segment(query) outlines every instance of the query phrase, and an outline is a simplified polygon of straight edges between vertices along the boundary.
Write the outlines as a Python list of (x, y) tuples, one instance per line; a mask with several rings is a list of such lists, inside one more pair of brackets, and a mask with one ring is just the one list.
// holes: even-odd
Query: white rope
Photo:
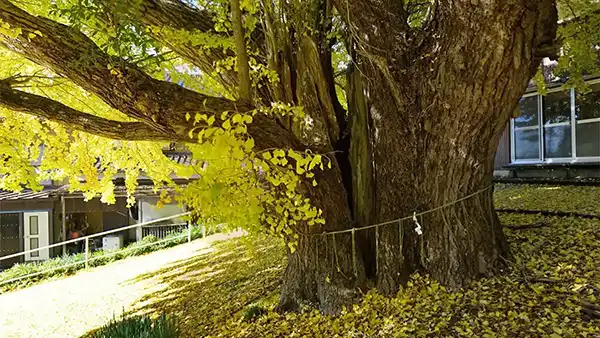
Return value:
[[(299, 233), (300, 235), (309, 236), (322, 236), (338, 234), (369, 229), (396, 223), (407, 220), (414, 220), (418, 216), (422, 216), (433, 212), (453, 205), (485, 192), (493, 187), (493, 184), (476, 192), (459, 199), (452, 202), (447, 203), (432, 209), (427, 210), (419, 213), (413, 213), (413, 215), (404, 217), (381, 223), (360, 227), (328, 232), (316, 233), (309, 234), (303, 233)], [(422, 231), (419, 225), (418, 228)], [(418, 222), (415, 223), (419, 224)]]

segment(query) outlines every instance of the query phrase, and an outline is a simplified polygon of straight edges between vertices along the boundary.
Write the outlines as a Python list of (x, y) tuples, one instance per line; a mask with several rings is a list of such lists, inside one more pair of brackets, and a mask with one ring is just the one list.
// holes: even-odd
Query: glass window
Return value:
[(536, 95), (534, 96), (527, 97), (525, 98), (521, 98), (519, 105), (519, 116), (514, 119), (514, 123), (515, 127), (538, 126), (538, 96)]
[[(513, 120), (513, 133), (514, 159), (519, 160), (533, 160), (562, 159), (566, 161), (576, 158), (600, 157), (600, 83), (590, 85), (591, 91), (585, 94), (572, 90), (564, 90), (550, 93), (545, 96), (533, 96), (522, 98), (519, 104), (519, 111), (520, 115)], [(571, 108), (572, 98), (575, 104), (573, 115)], [(543, 157), (540, 157), (540, 148), (542, 151)]]
[(39, 216), (30, 216), (29, 219), (29, 225), (30, 235), (37, 235), (39, 234), (38, 217)]
[(570, 91), (561, 91), (550, 93), (542, 98), (543, 102), (542, 104), (543, 108), (543, 125), (558, 123), (570, 122), (571, 110), (571, 106)]
[(571, 125), (560, 125), (556, 126), (544, 126), (544, 153), (546, 158), (563, 158), (572, 156), (571, 139)]
[(519, 130), (515, 130), (515, 159), (539, 159), (539, 137), (538, 128), (533, 129)]
[(600, 84), (590, 85), (591, 92), (584, 94), (577, 92), (575, 100), (576, 118), (577, 120), (581, 120), (590, 119), (600, 118)]
[[(37, 238), (30, 238), (30, 249), (33, 250), (39, 248), (39, 239)], [(36, 252), (31, 252), (31, 257), (39, 257), (39, 251), (34, 251)]]
[(578, 157), (600, 157), (600, 120), (599, 122), (583, 123), (578, 122), (576, 128), (576, 151)]
[(577, 118), (576, 131), (576, 147), (577, 157), (600, 157), (600, 84), (590, 85), (591, 92), (584, 94), (577, 92), (575, 98), (576, 120)]
[(544, 158), (564, 158), (572, 156), (571, 139), (571, 128), (570, 124), (571, 114), (571, 100), (570, 91), (562, 91), (550, 93), (542, 99), (543, 102), (542, 119), (544, 127)]

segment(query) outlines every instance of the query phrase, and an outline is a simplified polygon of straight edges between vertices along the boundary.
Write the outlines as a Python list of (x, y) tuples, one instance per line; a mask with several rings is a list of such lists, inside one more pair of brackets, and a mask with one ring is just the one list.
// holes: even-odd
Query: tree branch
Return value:
[[(141, 3), (141, 10), (144, 14), (140, 19), (143, 24), (148, 27), (168, 27), (174, 30), (183, 30), (192, 34), (198, 32), (226, 37), (223, 33), (215, 31), (212, 13), (205, 9), (194, 8), (179, 0), (148, 0)], [(221, 48), (200, 48), (173, 38), (170, 34), (166, 34), (162, 29), (153, 29), (150, 33), (154, 38), (167, 46), (178, 54), (198, 67), (206, 74), (214, 75), (214, 62), (236, 56), (232, 50), (225, 51)], [(238, 86), (238, 75), (234, 70), (220, 72), (216, 75), (218, 81), (232, 94), (236, 94)], [(251, 33), (249, 49), (261, 55), (265, 55), (265, 39), (264, 32), (258, 27)], [(269, 105), (274, 99), (268, 89), (268, 83), (263, 79), (263, 83), (255, 88), (257, 96), (262, 99), (264, 103)], [(131, 1), (132, 5), (138, 5)]]
[[(393, 50), (401, 49), (406, 46), (406, 38), (410, 28), (407, 21), (407, 14), (402, 4), (402, 1), (388, 0), (377, 1), (373, 0), (333, 0), (334, 5), (345, 21), (352, 33), (354, 40), (364, 48), (375, 54), (382, 56), (386, 55)], [(355, 33), (360, 31), (360, 35)]]
[(124, 122), (111, 120), (85, 113), (69, 107), (61, 103), (42, 96), (32, 94), (17, 90), (12, 89), (9, 82), (5, 80), (0, 81), (0, 105), (11, 110), (43, 118), (50, 121), (59, 123), (71, 128), (93, 134), (113, 139), (130, 140), (172, 140), (181, 139), (181, 137), (175, 134), (170, 136), (149, 127), (146, 124), (138, 122)]
[(244, 32), (242, 21), (242, 13), (239, 0), (231, 0), (231, 17), (234, 33), (236, 47), (239, 89), (239, 97), (246, 100), (251, 100), (251, 85), (249, 71), (249, 65)]
[[(185, 135), (193, 127), (193, 122), (187, 120), (185, 115), (199, 113), (218, 116), (225, 111), (249, 112), (256, 107), (246, 101), (232, 101), (222, 98), (204, 95), (184, 88), (176, 84), (154, 79), (136, 67), (119, 58), (109, 56), (99, 49), (87, 36), (71, 27), (60, 24), (48, 19), (33, 16), (15, 6), (7, 0), (0, 0), (0, 19), (11, 27), (21, 29), (22, 33), (17, 38), (0, 34), (0, 42), (34, 62), (40, 64), (69, 79), (84, 89), (97, 95), (112, 107), (133, 118), (166, 135)], [(248, 133), (254, 138), (257, 149), (278, 148), (306, 149), (295, 136), (272, 118), (258, 113), (254, 118), (254, 122), (248, 126)], [(217, 118), (214, 125), (219, 126), (223, 121)], [(36, 34), (34, 38), (29, 38), (29, 34)]]
[[(139, 19), (145, 26), (152, 27), (169, 27), (175, 30), (184, 30), (191, 33), (198, 32), (217, 35), (219, 33), (214, 30), (214, 24), (211, 13), (207, 10), (193, 8), (179, 0), (149, 0), (141, 2), (141, 12), (145, 14)], [(232, 53), (225, 52), (220, 48), (201, 49), (178, 41), (173, 41), (160, 30), (152, 30), (151, 33), (154, 38), (163, 43), (178, 54), (191, 62), (198, 67), (206, 74), (212, 74), (214, 69), (214, 62), (229, 57), (236, 56)], [(237, 86), (237, 75), (232, 71), (218, 74), (219, 79), (225, 88), (234, 93)]]

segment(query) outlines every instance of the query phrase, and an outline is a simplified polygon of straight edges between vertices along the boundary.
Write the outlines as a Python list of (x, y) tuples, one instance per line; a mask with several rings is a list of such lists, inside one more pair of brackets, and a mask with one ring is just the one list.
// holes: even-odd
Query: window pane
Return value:
[(600, 118), (600, 84), (590, 85), (591, 90), (593, 91), (586, 94), (576, 93), (576, 97), (575, 101), (576, 107), (576, 118), (580, 120), (598, 118)]
[(558, 158), (571, 157), (572, 154), (571, 149), (571, 129), (570, 124), (566, 126), (559, 126), (545, 127), (544, 130), (544, 153), (546, 158)]
[(526, 98), (521, 98), (519, 105), (519, 116), (514, 119), (514, 123), (515, 127), (534, 126), (538, 124), (538, 96), (531, 96)]
[(548, 94), (547, 96), (543, 97), (543, 124), (545, 125), (555, 123), (567, 122), (570, 121), (570, 91), (562, 91)]
[(30, 235), (37, 235), (39, 234), (38, 217), (39, 216), (30, 216), (29, 219), (29, 225)]
[[(38, 238), (30, 238), (30, 248), (31, 250), (39, 248), (39, 242)], [(39, 251), (34, 251), (36, 252), (31, 252), (31, 257), (39, 257)]]
[(600, 156), (600, 122), (595, 122), (593, 123), (578, 123), (576, 127), (577, 149), (577, 157), (587, 157)]
[(515, 130), (515, 159), (539, 159), (539, 135), (537, 127), (536, 129), (519, 130)]

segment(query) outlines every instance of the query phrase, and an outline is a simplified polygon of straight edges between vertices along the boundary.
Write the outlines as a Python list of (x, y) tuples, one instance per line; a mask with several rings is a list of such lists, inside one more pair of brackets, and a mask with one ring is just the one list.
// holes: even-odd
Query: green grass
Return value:
[[(24, 278), (16, 281), (0, 285), (0, 293), (9, 291), (29, 286), (48, 279), (59, 278), (71, 275), (80, 270), (85, 269), (85, 257), (83, 253), (66, 255), (41, 262), (32, 262), (17, 264), (6, 270), (0, 272), (0, 283), (32, 274), (37, 274), (39, 275)], [(182, 232), (169, 235), (161, 242), (155, 237), (151, 235), (145, 237), (142, 241), (131, 244), (124, 248), (106, 253), (101, 250), (94, 252), (90, 255), (89, 266), (92, 267), (100, 266), (129, 257), (137, 256), (178, 245), (187, 242), (187, 229)], [(202, 227), (192, 227), (192, 240), (197, 239), (202, 237)]]
[(175, 320), (164, 314), (154, 320), (148, 316), (126, 318), (124, 317), (119, 320), (114, 319), (106, 325), (95, 332), (89, 335), (89, 338), (175, 338), (179, 337), (179, 332)]
[(535, 210), (572, 212), (587, 214), (600, 215), (600, 187), (594, 186), (570, 186), (534, 185), (524, 185), (498, 184), (495, 188), (495, 204), (496, 208), (522, 209)]

